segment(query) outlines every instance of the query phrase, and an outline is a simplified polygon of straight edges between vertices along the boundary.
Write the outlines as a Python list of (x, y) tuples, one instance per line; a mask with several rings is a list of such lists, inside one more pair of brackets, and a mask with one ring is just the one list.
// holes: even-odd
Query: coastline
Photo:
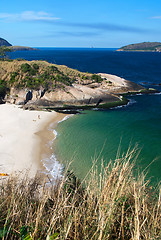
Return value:
[[(52, 136), (53, 138), (53, 133), (47, 130), (50, 124), (53, 123), (55, 127), (58, 122), (64, 117), (64, 114), (60, 114), (55, 112), (35, 111), (30, 111), (19, 108), (19, 106), (11, 104), (2, 104), (0, 107), (0, 144), (0, 173), (5, 173), (9, 175), (13, 173), (18, 173), (25, 174), (27, 173), (29, 177), (34, 177), (38, 171), (43, 169), (42, 167), (41, 158), (47, 144), (46, 140)], [(43, 148), (43, 144), (45, 145)]]
[[(55, 156), (53, 152), (52, 145), (54, 141), (56, 138), (56, 131), (54, 130), (58, 123), (62, 121), (68, 115), (61, 113), (56, 113), (57, 115), (53, 117), (43, 125), (43, 126), (36, 134), (38, 137), (39, 141), (38, 145), (39, 149), (38, 160), (39, 167), (41, 172), (51, 175), (52, 175), (53, 178), (56, 178), (60, 176), (61, 174), (62, 167), (60, 163), (55, 159)], [(49, 163), (49, 167), (48, 165)]]
[[(59, 122), (71, 115), (61, 112), (51, 111), (49, 107), (49, 111), (24, 110), (17, 105), (5, 103), (0, 105), (0, 163), (0, 173), (8, 174), (9, 175), (15, 172), (27, 174), (31, 177), (35, 176), (38, 171), (40, 175), (43, 174), (47, 174), (53, 178), (60, 177), (63, 167), (56, 159), (52, 147), (53, 142), (57, 136), (54, 137), (55, 128)], [(131, 103), (125, 98), (121, 98), (119, 102), (112, 102), (104, 104), (100, 104), (97, 109), (119, 108), (127, 105)], [(66, 106), (61, 110), (68, 108), (71, 110), (75, 109), (80, 110), (78, 109), (88, 110), (93, 108), (93, 106), (74, 106), (70, 107)], [(151, 90), (141, 91), (139, 94), (148, 94), (155, 91), (153, 89)], [(129, 92), (130, 93), (122, 93), (123, 96), (133, 94)], [(133, 92), (134, 95), (138, 95), (138, 92)], [(52, 110), (56, 109), (51, 108)]]

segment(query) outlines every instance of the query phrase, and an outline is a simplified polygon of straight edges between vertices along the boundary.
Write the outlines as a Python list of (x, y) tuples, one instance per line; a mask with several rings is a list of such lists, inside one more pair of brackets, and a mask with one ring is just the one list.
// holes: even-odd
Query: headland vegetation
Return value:
[(150, 93), (157, 91), (154, 89), (146, 89), (142, 86), (119, 77), (113, 75), (100, 73), (96, 74), (87, 73), (72, 69), (62, 65), (51, 64), (45, 61), (28, 61), (20, 59), (15, 60), (0, 60), (0, 94), (1, 102), (7, 102), (19, 105), (23, 105), (27, 108), (32, 107), (40, 108), (44, 107), (58, 110), (84, 108), (88, 109), (93, 107), (102, 108), (106, 108), (114, 106), (127, 104), (128, 101), (122, 95), (126, 93)]

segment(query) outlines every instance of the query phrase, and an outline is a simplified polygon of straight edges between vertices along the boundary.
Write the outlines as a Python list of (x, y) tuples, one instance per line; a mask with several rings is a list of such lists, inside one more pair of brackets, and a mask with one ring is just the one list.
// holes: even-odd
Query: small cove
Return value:
[[(77, 175), (84, 177), (92, 165), (93, 159), (100, 155), (98, 162), (98, 167), (101, 163), (102, 157), (106, 165), (111, 160), (115, 159), (119, 145), (121, 148), (121, 153), (125, 153), (129, 146), (134, 147), (137, 143), (141, 151), (136, 163), (136, 166), (140, 171), (144, 169), (150, 164), (148, 177), (151, 177), (154, 182), (160, 180), (161, 164), (161, 130), (160, 121), (161, 117), (159, 113), (154, 113), (156, 109), (149, 109), (151, 100), (155, 96), (146, 96), (141, 96), (131, 97), (135, 99), (135, 103), (126, 107), (125, 107), (103, 111), (87, 111), (80, 115), (77, 115), (58, 125), (56, 129), (58, 133), (54, 148), (55, 153), (62, 163), (66, 164), (67, 162), (72, 161), (72, 168)], [(142, 107), (144, 107), (144, 111), (142, 111)], [(155, 162), (151, 163), (155, 158)], [(142, 104), (139, 104), (138, 99)], [(144, 103), (144, 106), (140, 106)]]
[[(149, 175), (154, 183), (161, 180), (161, 95), (142, 95), (129, 97), (131, 103), (127, 107), (119, 108), (103, 111), (85, 111), (80, 115), (76, 115), (66, 121), (59, 124), (56, 129), (58, 136), (54, 143), (54, 152), (62, 164), (73, 160), (72, 167), (75, 173), (82, 177), (84, 176), (92, 164), (92, 159), (102, 151), (101, 157), (107, 162), (111, 159), (115, 159), (119, 145), (121, 146), (122, 152), (126, 152), (130, 144), (133, 146), (137, 143), (141, 149), (141, 152), (137, 162), (137, 167), (140, 170), (151, 164), (149, 168)], [(115, 49), (96, 49), (44, 48), (40, 48), (40, 50), (28, 52), (23, 51), (10, 53), (12, 58), (24, 58), (28, 60), (37, 60), (42, 59), (53, 63), (66, 65), (72, 68), (87, 72), (96, 73), (102, 72), (117, 75), (131, 81), (141, 84), (145, 87), (153, 87), (161, 90), (159, 83), (161, 83), (161, 54), (150, 52), (116, 52)], [(151, 163), (155, 158), (155, 162)]]

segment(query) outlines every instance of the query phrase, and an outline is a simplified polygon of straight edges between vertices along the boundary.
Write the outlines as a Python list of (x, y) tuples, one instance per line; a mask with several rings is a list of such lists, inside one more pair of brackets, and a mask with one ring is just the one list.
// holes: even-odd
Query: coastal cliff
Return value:
[(84, 73), (74, 69), (68, 68), (67, 66), (52, 64), (45, 61), (30, 61), (20, 60), (22, 61), (14, 60), (7, 61), (0, 61), (0, 88), (1, 100), (3, 97), (3, 101), (20, 105), (50, 106), (57, 108), (61, 108), (66, 105), (71, 106), (99, 106), (102, 104), (117, 102), (121, 104), (122, 99), (121, 94), (129, 92), (133, 92), (144, 91), (143, 87), (135, 83), (133, 83), (124, 79), (113, 75), (100, 73), (98, 74)]

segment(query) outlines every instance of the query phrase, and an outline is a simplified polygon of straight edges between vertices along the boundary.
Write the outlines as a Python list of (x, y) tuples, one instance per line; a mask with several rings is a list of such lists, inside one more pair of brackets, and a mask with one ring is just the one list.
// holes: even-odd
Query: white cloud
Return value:
[(0, 20), (15, 21), (45, 21), (43, 22), (48, 21), (54, 21), (59, 19), (60, 18), (53, 17), (53, 15), (46, 12), (40, 11), (41, 12), (29, 11), (24, 11), (24, 12), (16, 14), (0, 13)]
[(161, 19), (161, 16), (152, 16), (154, 17), (150, 17), (153, 19)]

